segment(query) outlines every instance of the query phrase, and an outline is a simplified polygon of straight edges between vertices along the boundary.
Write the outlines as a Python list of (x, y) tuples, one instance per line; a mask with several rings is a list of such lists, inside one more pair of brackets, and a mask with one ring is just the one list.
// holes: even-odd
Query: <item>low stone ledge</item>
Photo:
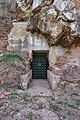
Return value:
[(54, 90), (55, 90), (57, 86), (60, 81), (60, 77), (61, 76), (57, 75), (54, 74), (50, 72), (52, 71), (47, 70), (47, 78), (50, 85), (53, 91)]
[(20, 88), (26, 90), (28, 87), (30, 81), (32, 77), (32, 70), (30, 70), (27, 74), (23, 75), (21, 75), (20, 80)]

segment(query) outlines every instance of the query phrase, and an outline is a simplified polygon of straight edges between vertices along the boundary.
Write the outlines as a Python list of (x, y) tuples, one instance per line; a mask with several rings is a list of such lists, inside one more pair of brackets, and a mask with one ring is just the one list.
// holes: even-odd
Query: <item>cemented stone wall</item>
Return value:
[(41, 50), (45, 51), (43, 50), (49, 50), (49, 55), (48, 57), (50, 66), (54, 65), (56, 61), (57, 58), (63, 56), (68, 49), (67, 48), (63, 48), (60, 46), (56, 46), (52, 47), (48, 45), (46, 38), (40, 34), (35, 33), (33, 34), (29, 32), (26, 31), (27, 22), (14, 22), (13, 25), (13, 27), (9, 35), (8, 36), (8, 41), (9, 45), (8, 45), (7, 49), (11, 51), (20, 51), (18, 52), (22, 51), (20, 52), (24, 51), (28, 51), (29, 52), (29, 56), (32, 60), (32, 51), (34, 50), (38, 50), (36, 51)]

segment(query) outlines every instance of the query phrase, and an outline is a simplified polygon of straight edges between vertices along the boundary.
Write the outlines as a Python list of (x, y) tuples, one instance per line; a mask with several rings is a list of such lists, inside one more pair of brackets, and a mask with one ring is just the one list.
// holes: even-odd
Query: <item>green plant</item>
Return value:
[(0, 120), (2, 120), (2, 119), (4, 115), (4, 113), (0, 112)]
[(24, 93), (22, 96), (22, 99), (25, 101), (27, 101), (29, 97), (30, 97), (32, 96), (28, 93)]
[(17, 92), (13, 92), (12, 95), (18, 95)]
[(77, 93), (73, 93), (75, 92), (71, 93), (71, 96), (79, 96), (79, 94)]
[(23, 61), (23, 58), (20, 56), (16, 54), (3, 54), (0, 58), (1, 61), (6, 62), (15, 61), (16, 60)]
[(9, 83), (8, 82), (4, 82), (4, 83), (0, 85), (0, 88), (3, 88), (7, 91), (9, 91), (9, 87), (8, 89)]
[(29, 14), (30, 17), (34, 15), (32, 11), (30, 11)]
[(29, 112), (28, 115), (29, 120), (32, 120), (32, 112)]
[(76, 106), (72, 104), (67, 104), (68, 107), (72, 107), (70, 108), (76, 109)]
[(76, 100), (76, 105), (80, 107), (80, 100)]
[(17, 113), (21, 110), (18, 109), (16, 109), (15, 112)]
[(60, 106), (57, 104), (50, 104), (51, 108), (55, 111), (57, 111), (61, 110)]
[(24, 62), (23, 58), (19, 55), (15, 54), (2, 54), (4, 55), (0, 56), (0, 67), (4, 67), (5, 70), (7, 67), (11, 67), (11, 63), (12, 64), (17, 61), (19, 61)]

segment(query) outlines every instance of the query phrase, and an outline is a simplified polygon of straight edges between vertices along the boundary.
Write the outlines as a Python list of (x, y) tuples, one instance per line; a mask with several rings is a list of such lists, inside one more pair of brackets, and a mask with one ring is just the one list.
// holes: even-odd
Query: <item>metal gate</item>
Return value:
[(47, 79), (47, 72), (48, 64), (48, 60), (47, 53), (37, 53), (33, 52), (33, 56), (32, 67), (32, 79)]

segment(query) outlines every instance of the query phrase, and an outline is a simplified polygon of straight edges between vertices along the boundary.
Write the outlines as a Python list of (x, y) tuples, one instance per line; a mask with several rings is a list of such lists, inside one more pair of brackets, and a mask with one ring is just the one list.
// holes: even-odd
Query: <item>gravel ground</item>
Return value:
[(29, 86), (27, 91), (26, 89), (26, 91), (15, 88), (16, 89), (8, 88), (7, 87), (7, 92), (5, 93), (5, 88), (4, 88), (1, 86), (0, 92), (0, 96), (5, 94), (5, 96), (5, 97), (0, 98), (0, 120), (80, 120), (80, 85), (78, 85), (74, 88), (73, 89), (68, 88), (63, 90), (59, 88), (57, 88), (57, 90), (53, 92), (50, 88), (50, 87), (47, 80), (32, 80)]

